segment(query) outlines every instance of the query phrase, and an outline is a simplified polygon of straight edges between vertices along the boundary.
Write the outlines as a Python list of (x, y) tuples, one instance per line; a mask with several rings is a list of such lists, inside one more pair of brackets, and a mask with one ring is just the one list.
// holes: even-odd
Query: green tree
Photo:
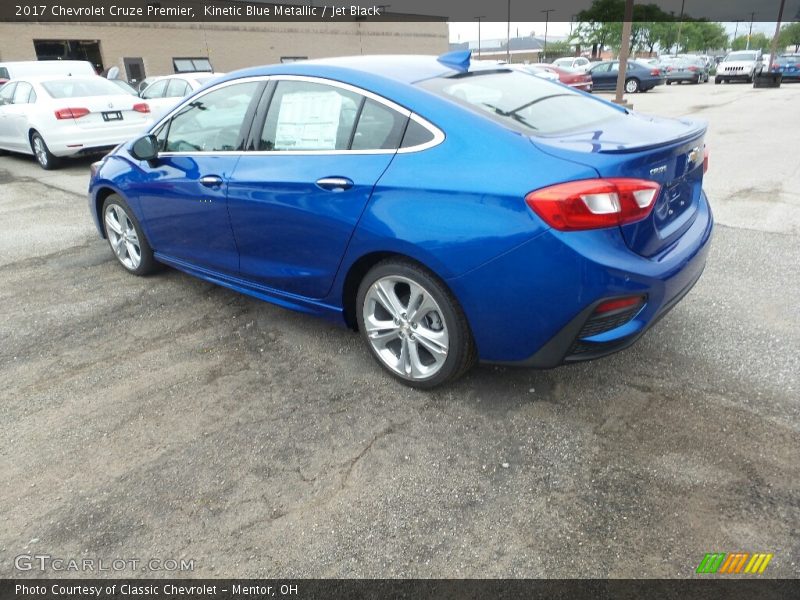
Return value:
[(683, 24), (682, 36), (686, 39), (685, 46), (686, 51), (699, 51), (705, 53), (712, 49), (722, 49), (727, 47), (728, 41), (728, 37), (723, 26), (718, 23), (713, 23), (705, 21), (695, 21)]
[(785, 48), (794, 45), (794, 52), (800, 51), (800, 21), (797, 22), (789, 23), (782, 26), (779, 36), (779, 51)]
[(597, 57), (605, 46), (618, 46), (621, 37), (622, 23), (624, 15), (625, 0), (594, 0), (590, 8), (579, 12), (577, 16), (578, 24), (573, 37), (583, 45), (592, 45), (592, 57)]
[[(760, 49), (763, 51), (768, 51), (770, 46), (770, 40), (765, 34), (758, 32), (751, 35), (750, 38), (749, 49), (756, 50)], [(733, 40), (732, 45), (731, 43), (732, 50), (745, 50), (747, 47), (747, 43), (748, 35), (742, 35)]]

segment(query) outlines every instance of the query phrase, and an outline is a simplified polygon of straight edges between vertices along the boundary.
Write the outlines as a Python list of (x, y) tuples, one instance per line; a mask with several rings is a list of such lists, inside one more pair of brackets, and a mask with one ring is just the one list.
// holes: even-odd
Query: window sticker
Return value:
[(274, 150), (335, 150), (342, 105), (342, 96), (335, 91), (315, 92), (285, 93), (282, 98), (278, 118)]

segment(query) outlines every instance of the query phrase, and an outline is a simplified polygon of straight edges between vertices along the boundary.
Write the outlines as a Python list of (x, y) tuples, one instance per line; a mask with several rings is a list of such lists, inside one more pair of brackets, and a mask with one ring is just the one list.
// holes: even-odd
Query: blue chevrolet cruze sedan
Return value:
[(126, 271), (145, 276), (161, 264), (285, 307), (327, 317), (358, 330), (376, 361), (398, 380), (415, 387), (430, 388), (463, 375), (476, 361), (544, 368), (600, 357), (629, 346), (692, 289), (704, 269), (714, 222), (702, 185), (706, 164), (703, 123), (645, 116), (506, 65), (471, 61), (468, 53), (453, 53), (439, 57), (391, 56), (326, 59), (242, 70), (209, 83), (155, 122), (147, 134), (119, 147), (93, 166), (88, 201), (97, 227)]

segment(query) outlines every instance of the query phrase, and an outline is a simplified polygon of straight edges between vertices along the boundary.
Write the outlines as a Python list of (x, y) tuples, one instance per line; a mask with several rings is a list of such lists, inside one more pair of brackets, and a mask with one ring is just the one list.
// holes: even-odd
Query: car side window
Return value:
[(4, 105), (11, 104), (12, 102), (17, 84), (16, 82), (10, 82), (3, 86), (0, 90), (0, 105)]
[(356, 119), (365, 97), (353, 92), (323, 84), (294, 81), (280, 81), (271, 100), (258, 146), (258, 150), (283, 151), (306, 151), (347, 150), (350, 144)]
[(175, 78), (170, 80), (166, 92), (166, 97), (182, 97), (187, 95), (189, 91), (189, 85), (185, 80)]
[(25, 104), (29, 103), (29, 99), (32, 92), (32, 87), (29, 83), (25, 82), (18, 82), (14, 93), (13, 100), (13, 104)]
[(366, 99), (358, 119), (350, 149), (357, 150), (398, 149), (409, 118), (390, 108), (371, 99)]
[(434, 140), (434, 135), (431, 131), (412, 119), (409, 121), (402, 140), (401, 148), (409, 148), (428, 143)]
[(608, 72), (610, 67), (610, 63), (602, 63), (597, 65), (591, 69), (591, 72), (597, 74), (607, 73)]
[(240, 150), (240, 134), (248, 108), (260, 83), (252, 81), (228, 85), (214, 90), (194, 99), (183, 107), (171, 120), (166, 136), (165, 151), (169, 152), (222, 151)]
[(153, 83), (146, 88), (142, 93), (141, 97), (144, 99), (150, 99), (163, 97), (169, 82), (166, 80), (162, 80)]

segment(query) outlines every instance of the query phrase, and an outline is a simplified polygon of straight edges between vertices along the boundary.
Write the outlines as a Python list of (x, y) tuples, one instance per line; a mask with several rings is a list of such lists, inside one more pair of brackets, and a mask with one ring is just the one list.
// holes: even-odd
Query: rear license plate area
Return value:
[(106, 111), (102, 113), (102, 117), (105, 122), (111, 121), (118, 121), (123, 119), (122, 113), (119, 111)]

